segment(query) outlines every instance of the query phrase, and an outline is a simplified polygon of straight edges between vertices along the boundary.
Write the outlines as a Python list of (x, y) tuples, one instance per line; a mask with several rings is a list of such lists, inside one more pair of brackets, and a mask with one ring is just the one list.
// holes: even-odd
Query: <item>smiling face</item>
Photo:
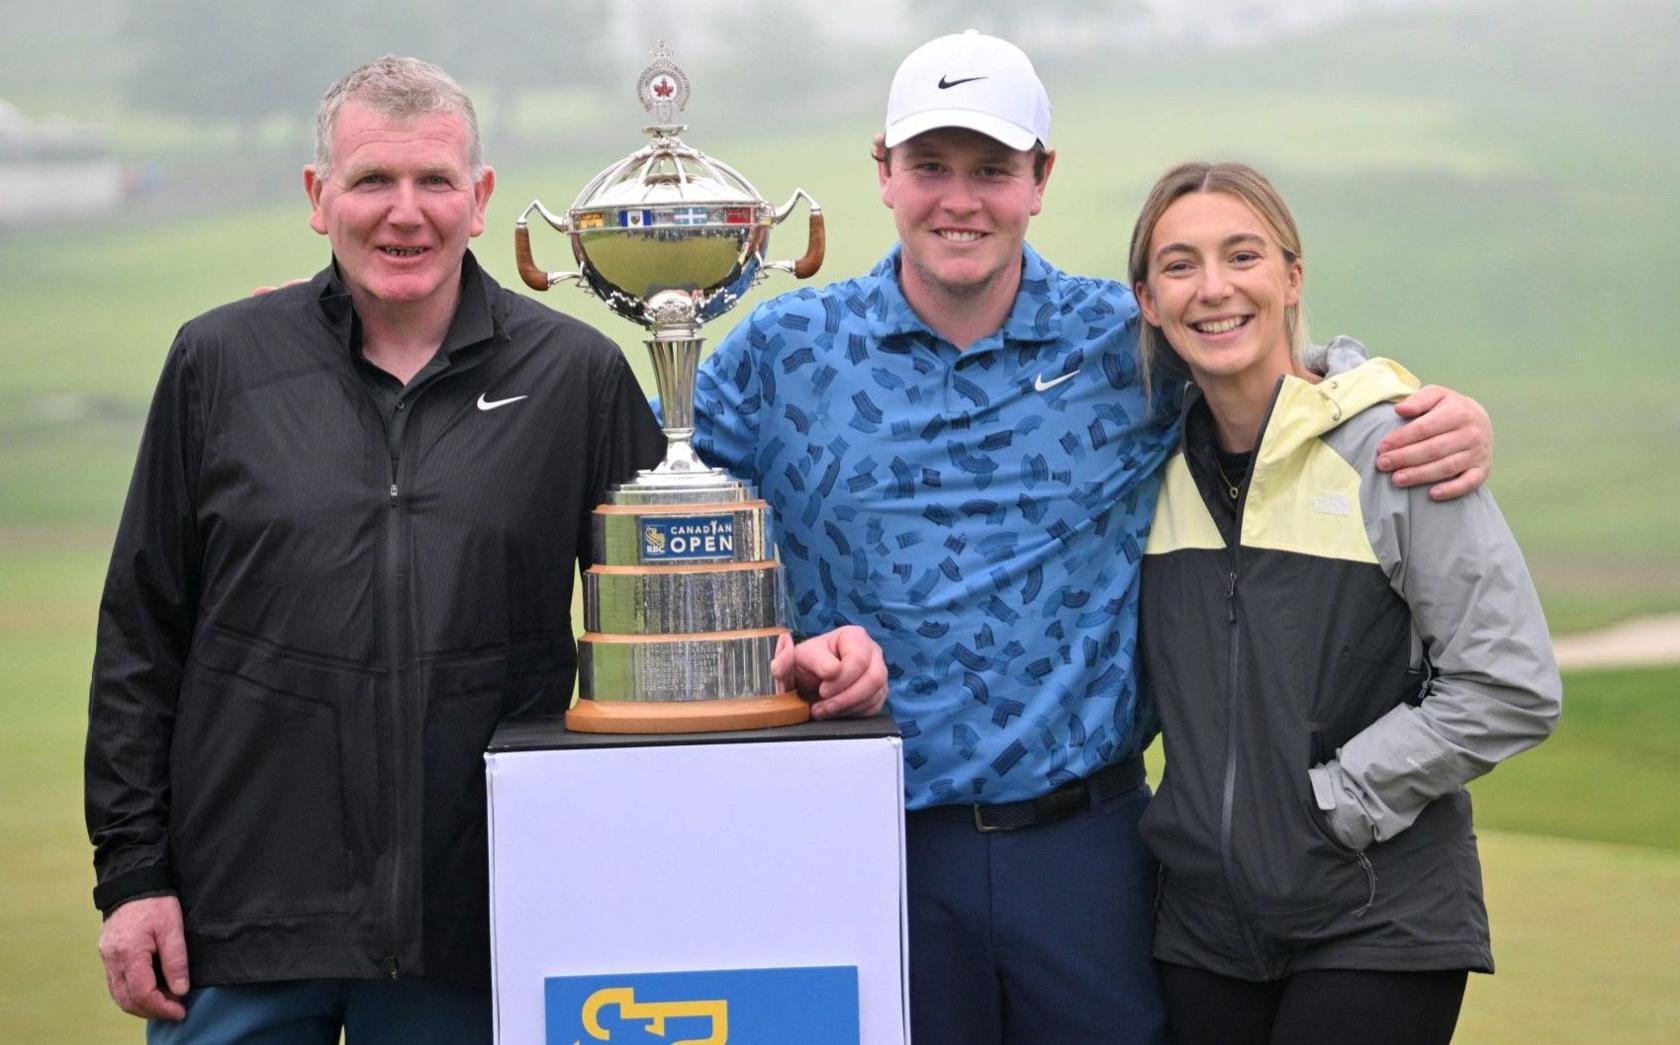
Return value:
[(1012, 299), (1017, 287), (1028, 220), (1040, 211), (1053, 155), (1046, 161), (1043, 178), (1035, 178), (1034, 152), (1014, 150), (993, 139), (966, 129), (944, 128), (925, 132), (893, 148), (887, 162), (877, 165), (882, 199), (893, 212), (904, 260), (901, 278), (912, 305), (933, 298), (951, 301), (1005, 293)]
[(1147, 276), (1134, 286), (1145, 318), (1160, 331), (1189, 368), (1198, 384), (1256, 378), (1268, 384), (1281, 374), (1295, 371), (1289, 313), (1299, 304), (1303, 272), (1301, 261), (1286, 254), (1259, 215), (1244, 201), (1229, 193), (1205, 191), (1181, 195), (1164, 210), (1154, 227), (1147, 250)]
[(469, 164), (469, 132), (462, 116), (441, 111), (407, 118), (389, 116), (352, 100), (339, 109), (332, 134), (332, 169), (322, 177), (313, 165), (305, 168), (304, 179), (312, 210), (310, 226), (328, 237), (340, 270), (358, 310), (421, 314), (454, 309), (463, 256), (470, 238), (483, 232), (485, 209), (494, 185), (494, 172), (486, 167), (475, 182)]

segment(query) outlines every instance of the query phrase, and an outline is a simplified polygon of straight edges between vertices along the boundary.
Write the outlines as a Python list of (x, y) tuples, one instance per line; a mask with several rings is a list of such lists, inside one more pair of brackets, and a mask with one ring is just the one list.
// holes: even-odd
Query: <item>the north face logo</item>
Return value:
[(1347, 517), (1350, 513), (1349, 503), (1345, 495), (1338, 493), (1321, 493), (1312, 498), (1311, 503), (1314, 511), (1322, 514)]

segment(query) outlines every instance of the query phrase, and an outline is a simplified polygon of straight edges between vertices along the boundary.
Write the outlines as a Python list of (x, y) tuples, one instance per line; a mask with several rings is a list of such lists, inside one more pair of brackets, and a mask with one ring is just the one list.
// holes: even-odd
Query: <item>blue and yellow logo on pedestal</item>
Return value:
[(858, 983), (856, 966), (729, 970), (545, 978), (546, 1045), (789, 1045), (859, 1045)]

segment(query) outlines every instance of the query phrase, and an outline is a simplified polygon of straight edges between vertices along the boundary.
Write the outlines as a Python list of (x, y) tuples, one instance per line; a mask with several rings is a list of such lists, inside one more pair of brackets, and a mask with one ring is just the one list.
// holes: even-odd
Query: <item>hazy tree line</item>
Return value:
[[(879, 57), (889, 71), (907, 41), (972, 26), (1018, 39), (1039, 51), (1070, 45), (1100, 49), (1116, 28), (1149, 20), (1155, 0), (931, 0), (710, 0), (701, 6), (686, 0), (486, 0), (470, 5), (444, 0), (345, 0), (301, 7), (264, 0), (79, 0), (76, 5), (0, 0), (0, 97), (63, 98), (84, 109), (105, 99), (124, 109), (172, 114), (205, 123), (248, 127), (274, 116), (294, 120), (311, 111), (323, 87), (347, 68), (383, 53), (415, 54), (437, 61), (470, 87), (493, 121), (513, 110), (525, 92), (589, 86), (613, 91), (632, 78), (656, 39), (667, 38), (682, 56), (705, 61), (707, 89), (757, 94), (766, 105), (795, 107), (850, 88), (862, 74), (859, 56)], [(1201, 0), (1229, 4), (1250, 0)]]
[(608, 50), (578, 28), (608, 25), (610, 0), (482, 0), (470, 9), (454, 0), (406, 0), (399, 6), (384, 0), (348, 0), (327, 11), (279, 4), (235, 5), (222, 0), (150, 0), (127, 11), (128, 35), (136, 50), (128, 79), (131, 104), (215, 123), (239, 123), (311, 112), (325, 85), (354, 65), (385, 52), (425, 55), (500, 104), (487, 107), (488, 114), (506, 113), (522, 91), (599, 82)]
[(506, 142), (509, 120), (529, 92), (588, 88), (609, 93), (627, 90), (653, 43), (662, 37), (699, 68), (697, 95), (758, 118), (822, 118), (824, 106), (854, 107), (864, 97), (875, 99), (907, 42), (970, 26), (1016, 39), (1042, 59), (1073, 54), (1082, 60), (1062, 65), (1096, 71), (1139, 51), (1199, 42), (1252, 40), (1365, 9), (1413, 6), (1427, 0), (1036, 0), (713, 0), (486, 0), (470, 5), (444, 0), (347, 0), (297, 7), (266, 0), (80, 0), (74, 5), (28, 0), (0, 0), (0, 98), (72, 101), (87, 116), (139, 110), (171, 114), (245, 133), (271, 117), (299, 123), (312, 111), (323, 87), (344, 70), (382, 53), (416, 54), (437, 61), (469, 86), (484, 111), (487, 137)]

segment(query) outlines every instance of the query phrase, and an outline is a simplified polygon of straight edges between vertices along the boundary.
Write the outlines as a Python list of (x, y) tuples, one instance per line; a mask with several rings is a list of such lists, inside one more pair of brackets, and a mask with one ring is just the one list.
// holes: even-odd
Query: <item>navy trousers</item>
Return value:
[(1091, 798), (1089, 808), (1063, 820), (1006, 832), (984, 833), (946, 811), (911, 812), (907, 817), (911, 1018), (914, 1045), (1155, 1045), (1164, 1039), (1164, 1011), (1152, 949), (1156, 865), (1136, 830), (1150, 791), (1142, 784), (1117, 796)]
[(314, 979), (266, 984), (213, 986), (191, 990), (186, 997), (187, 1018), (182, 1022), (150, 1020), (147, 1030), (148, 1045), (338, 1045), (342, 1029), (346, 1045), (490, 1045), (492, 1039), (490, 991), (420, 980), (400, 979)]

